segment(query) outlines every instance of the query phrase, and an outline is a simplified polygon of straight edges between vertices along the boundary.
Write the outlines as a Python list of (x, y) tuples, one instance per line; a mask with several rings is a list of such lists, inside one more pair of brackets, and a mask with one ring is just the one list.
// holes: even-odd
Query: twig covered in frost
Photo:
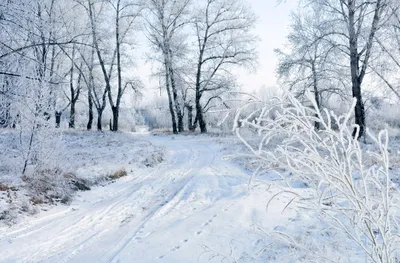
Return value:
[[(310, 92), (308, 98), (311, 104), (310, 108), (305, 106), (292, 95), (288, 94), (281, 99), (275, 98), (272, 106), (266, 106), (256, 102), (249, 103), (241, 108), (237, 114), (235, 130), (238, 137), (252, 152), (255, 156), (267, 163), (275, 163), (282, 169), (288, 169), (297, 180), (301, 180), (310, 188), (306, 196), (301, 196), (295, 199), (302, 202), (303, 207), (317, 211), (328, 224), (342, 232), (367, 254), (369, 262), (385, 262), (394, 263), (400, 252), (399, 208), (397, 204), (399, 200), (399, 192), (392, 183), (389, 170), (388, 135), (386, 131), (381, 131), (377, 136), (368, 130), (367, 135), (376, 147), (374, 151), (365, 151), (359, 141), (352, 136), (353, 128), (349, 123), (351, 112), (343, 116), (337, 116), (332, 112), (319, 110)], [(242, 131), (247, 129), (255, 132), (257, 136), (257, 143), (251, 143), (242, 135)], [(254, 107), (255, 103), (262, 105), (249, 114), (242, 114), (249, 106)], [(319, 123), (320, 130), (315, 129), (315, 122)], [(279, 144), (275, 145), (271, 142), (279, 140)]]

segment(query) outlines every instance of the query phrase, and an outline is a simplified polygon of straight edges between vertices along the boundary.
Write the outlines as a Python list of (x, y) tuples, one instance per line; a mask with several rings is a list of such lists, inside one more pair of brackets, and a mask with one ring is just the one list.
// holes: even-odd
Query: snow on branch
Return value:
[[(275, 164), (281, 171), (288, 170), (296, 180), (300, 180), (308, 187), (307, 191), (295, 191), (300, 195), (295, 198), (304, 208), (317, 211), (323, 220), (346, 236), (365, 252), (368, 262), (398, 262), (400, 251), (399, 207), (398, 202), (400, 198), (398, 188), (391, 180), (388, 145), (389, 140), (387, 131), (382, 131), (377, 135), (368, 130), (366, 135), (373, 145), (366, 145), (360, 142), (352, 136), (354, 126), (350, 124), (349, 120), (356, 101), (346, 115), (336, 116), (334, 112), (320, 111), (315, 102), (312, 93), (308, 92), (307, 97), (310, 103), (306, 107), (290, 93), (281, 98), (275, 98), (268, 105), (259, 101), (253, 101), (245, 105), (238, 111), (234, 128), (239, 139), (251, 150), (254, 155), (268, 165)], [(258, 134), (255, 140), (253, 135), (251, 140), (244, 135), (245, 130)], [(317, 121), (321, 129), (315, 129)], [(286, 191), (291, 192), (289, 182)], [(300, 244), (293, 244), (300, 248)]]

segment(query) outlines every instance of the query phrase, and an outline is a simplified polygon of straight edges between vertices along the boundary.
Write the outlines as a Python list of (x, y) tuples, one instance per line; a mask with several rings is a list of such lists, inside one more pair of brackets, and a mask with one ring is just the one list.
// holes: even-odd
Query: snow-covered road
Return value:
[(250, 253), (262, 248), (259, 237), (250, 230), (255, 223), (265, 224), (264, 219), (269, 218), (266, 223), (271, 226), (278, 224), (283, 215), (268, 216), (265, 210), (266, 198), (271, 195), (263, 188), (249, 192), (248, 187), (249, 174), (236, 165), (224, 159), (219, 146), (211, 138), (190, 136), (179, 137), (153, 136), (141, 137), (156, 145), (165, 146), (167, 150), (165, 162), (149, 172), (135, 171), (128, 176), (103, 187), (97, 187), (88, 192), (81, 192), (70, 206), (59, 206), (16, 226), (0, 229), (0, 262), (221, 262), (222, 256), (232, 259), (243, 257), (244, 252)]

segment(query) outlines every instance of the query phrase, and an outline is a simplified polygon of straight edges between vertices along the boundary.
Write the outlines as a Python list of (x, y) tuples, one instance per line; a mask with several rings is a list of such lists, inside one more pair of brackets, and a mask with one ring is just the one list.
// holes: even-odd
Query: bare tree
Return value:
[(183, 118), (183, 110), (181, 103), (182, 98), (179, 98), (177, 83), (178, 82), (177, 77), (176, 66), (177, 60), (182, 56), (182, 52), (185, 48), (185, 37), (182, 36), (182, 32), (188, 21), (187, 11), (189, 6), (190, 0), (182, 0), (178, 1), (166, 0), (148, 0), (147, 9), (150, 15), (149, 19), (146, 19), (150, 41), (157, 52), (161, 53), (161, 57), (160, 61), (163, 65), (163, 74), (165, 77), (165, 85), (169, 102), (169, 108), (171, 116), (173, 129), (174, 134), (175, 133), (184, 131)]
[(107, 104), (107, 94), (108, 90), (100, 84), (96, 81), (95, 72), (95, 64), (94, 60), (95, 56), (95, 50), (96, 49), (92, 48), (89, 53), (88, 58), (86, 57), (84, 53), (80, 53), (86, 67), (85, 71), (87, 72), (86, 75), (89, 77), (85, 77), (85, 73), (82, 75), (88, 90), (88, 107), (89, 112), (88, 117), (89, 117), (87, 127), (89, 131), (92, 127), (93, 115), (93, 111), (92, 107), (95, 106), (97, 113), (97, 130), (102, 131), (102, 118), (104, 110)]
[[(121, 99), (127, 86), (132, 86), (135, 90), (140, 84), (136, 81), (130, 80), (123, 84), (121, 61), (121, 46), (128, 33), (132, 28), (135, 21), (141, 14), (142, 6), (138, 1), (109, 0), (109, 3), (115, 12), (115, 51), (117, 63), (117, 93), (115, 102), (112, 95), (111, 85), (109, 83), (111, 73), (107, 76), (102, 59), (96, 39), (95, 47), (96, 47), (98, 58), (100, 62), (108, 91), (108, 95), (113, 115), (113, 120), (112, 131), (118, 131), (119, 110), (120, 110)], [(125, 28), (123, 28), (123, 24), (125, 21)]]
[[(219, 91), (230, 87), (226, 79), (232, 66), (249, 66), (255, 61), (256, 57), (255, 45), (258, 39), (250, 32), (255, 23), (255, 17), (248, 6), (241, 1), (237, 0), (202, 0), (195, 8), (199, 10), (195, 15), (194, 22), (197, 52), (195, 80), (195, 92), (196, 122), (198, 122), (202, 133), (207, 133), (207, 127), (204, 115), (205, 106), (202, 100), (204, 94)], [(210, 96), (205, 104), (211, 103), (214, 100), (219, 98), (219, 96)]]
[[(337, 68), (336, 63), (338, 52), (336, 48), (318, 37), (324, 34), (327, 30), (320, 11), (312, 6), (310, 7), (305, 7), (292, 14), (292, 19), (291, 30), (287, 38), (289, 48), (288, 52), (278, 49), (275, 51), (279, 59), (277, 71), (278, 76), (289, 89), (299, 98), (304, 99), (307, 90), (312, 90), (318, 108), (321, 109), (323, 96), (328, 99), (333, 94), (338, 94), (344, 97), (345, 95), (344, 90), (348, 83), (341, 78), (337, 72), (342, 72)], [(319, 122), (315, 122), (315, 128), (319, 129), (320, 125)]]
[(395, 84), (398, 82), (397, 76), (400, 69), (400, 61), (399, 57), (400, 53), (400, 18), (399, 3), (391, 5), (392, 14), (393, 14), (391, 18), (380, 33), (374, 38), (377, 42), (381, 52), (378, 53), (378, 57), (370, 66), (374, 72), (383, 82), (396, 96), (400, 100), (400, 93), (399, 86)]
[(362, 95), (362, 86), (373, 52), (374, 40), (375, 36), (387, 19), (388, 4), (389, 0), (378, 0), (374, 1), (360, 0), (320, 0), (316, 1), (305, 1), (312, 5), (316, 5), (326, 17), (325, 23), (329, 26), (327, 31), (317, 39), (323, 39), (341, 51), (349, 61), (349, 70), (351, 78), (352, 90), (353, 97), (357, 99), (355, 110), (355, 123), (359, 126), (354, 130), (353, 135), (359, 138), (365, 133), (365, 110)]
[[(122, 66), (122, 46), (128, 34), (132, 28), (136, 20), (140, 15), (142, 7), (138, 1), (133, 2), (121, 0), (110, 0), (97, 2), (90, 0), (84, 2), (79, 2), (85, 9), (89, 19), (90, 31), (92, 38), (92, 43), (103, 77), (105, 86), (105, 90), (101, 99), (102, 103), (95, 103), (100, 101), (94, 90), (90, 90), (89, 95), (92, 99), (89, 103), (94, 102), (98, 111), (98, 116), (104, 110), (105, 104), (104, 98), (107, 96), (112, 110), (113, 116), (112, 131), (118, 131), (118, 126), (119, 114), (122, 96), (127, 87), (132, 87), (136, 90), (141, 83), (135, 79), (129, 78), (124, 80), (122, 76), (123, 71)], [(107, 7), (111, 7), (112, 13), (114, 17), (113, 29), (114, 39), (111, 43), (107, 43), (107, 39), (104, 39), (105, 35), (99, 36), (106, 31), (99, 28), (100, 22), (100, 15), (104, 15), (104, 10), (108, 10)], [(116, 97), (114, 99), (112, 86), (114, 69), (116, 63), (117, 87)], [(92, 98), (97, 97), (94, 101)]]
[[(55, 112), (56, 118), (56, 123), (60, 116), (60, 111), (56, 109), (56, 103), (67, 77), (66, 70), (64, 66), (65, 59), (62, 46), (73, 46), (79, 33), (68, 34), (67, 26), (64, 22), (70, 14), (70, 3), (66, 3), (56, 0), (35, 0), (28, 3), (24, 1), (8, 1), (4, 4), (9, 12), (3, 14), (2, 24), (9, 37), (5, 38), (0, 44), (2, 46), (1, 61), (10, 61), (13, 66), (8, 68), (1, 68), (0, 74), (8, 77), (17, 78), (23, 78), (38, 81), (40, 85), (34, 85), (42, 90), (41, 96), (43, 100), (39, 103), (38, 108), (48, 121), (53, 112)], [(22, 87), (17, 87), (13, 90), (22, 90)], [(34, 67), (34, 72), (29, 70)]]

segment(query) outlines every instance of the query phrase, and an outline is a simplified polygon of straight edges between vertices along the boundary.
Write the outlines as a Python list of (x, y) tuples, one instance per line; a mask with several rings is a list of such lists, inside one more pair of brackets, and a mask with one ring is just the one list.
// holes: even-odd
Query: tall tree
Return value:
[[(19, 79), (23, 78), (39, 82), (34, 86), (37, 88), (38, 104), (35, 108), (45, 119), (49, 120), (52, 114), (56, 109), (56, 103), (66, 77), (66, 70), (64, 66), (65, 58), (62, 54), (61, 50), (61, 46), (71, 46), (76, 42), (76, 38), (79, 32), (74, 32), (74, 34), (67, 34), (66, 25), (64, 22), (70, 14), (71, 3), (57, 0), (35, 0), (31, 1), (13, 0), (0, 4), (0, 9), (4, 9), (8, 11), (1, 14), (0, 23), (8, 37), (0, 39), (1, 52), (0, 55), (0, 63), (4, 63), (10, 66), (9, 68), (1, 67), (0, 74), (9, 78)], [(22, 93), (26, 91), (22, 85), (13, 87), (14, 93), (22, 96)], [(17, 103), (20, 97), (14, 95), (12, 101)], [(14, 115), (19, 115), (15, 105), (14, 106)]]
[(393, 14), (391, 18), (384, 28), (375, 38), (377, 42), (381, 52), (378, 53), (378, 58), (372, 63), (371, 67), (374, 72), (383, 82), (398, 99), (400, 99), (400, 90), (398, 84), (397, 86), (399, 71), (400, 73), (400, 8), (400, 3), (392, 3), (391, 9)]
[(348, 61), (352, 90), (352, 95), (357, 101), (355, 108), (355, 122), (359, 128), (354, 130), (353, 136), (360, 138), (365, 132), (365, 109), (362, 94), (362, 86), (373, 52), (374, 42), (375, 36), (385, 22), (388, 9), (388, 2), (391, 0), (377, 0), (373, 1), (363, 0), (325, 0), (311, 1), (307, 0), (308, 4), (315, 5), (325, 14), (325, 21), (329, 26), (325, 33), (318, 38), (323, 39), (343, 52)]
[[(121, 101), (123, 95), (126, 88), (131, 85), (135, 90), (139, 84), (135, 81), (131, 80), (127, 81), (123, 84), (121, 55), (122, 51), (122, 46), (127, 35), (131, 30), (137, 18), (141, 15), (142, 7), (141, 3), (137, 1), (113, 0), (109, 0), (109, 3), (112, 7), (115, 13), (115, 51), (117, 63), (117, 92), (115, 101), (114, 102), (111, 86), (109, 83), (110, 79), (109, 80), (110, 74), (108, 77), (104, 67), (104, 63), (100, 62), (105, 80), (108, 91), (108, 96), (113, 115), (113, 120), (112, 131), (118, 131), (119, 124), (118, 124)], [(101, 54), (98, 50), (98, 45), (96, 42), (95, 46), (97, 51), (99, 61), (101, 61)]]
[(185, 48), (185, 37), (182, 36), (182, 32), (189, 19), (187, 15), (190, 0), (148, 0), (147, 6), (150, 16), (146, 19), (147, 23), (149, 39), (156, 51), (162, 54), (160, 61), (163, 65), (163, 74), (165, 77), (165, 85), (169, 103), (169, 110), (171, 115), (173, 130), (174, 133), (181, 132), (184, 130), (183, 118), (182, 98), (179, 97), (176, 67), (177, 60), (182, 56), (182, 52)]
[[(126, 38), (133, 27), (136, 20), (140, 15), (142, 7), (138, 1), (112, 0), (97, 2), (90, 0), (85, 3), (80, 2), (87, 12), (89, 20), (93, 46), (103, 77), (106, 91), (102, 94), (107, 96), (112, 110), (113, 116), (112, 131), (118, 131), (119, 125), (119, 114), (122, 96), (127, 87), (132, 86), (136, 89), (139, 82), (131, 79), (133, 78), (124, 79), (122, 75), (123, 71), (122, 66), (122, 46)], [(104, 35), (100, 38), (100, 34), (105, 32), (105, 28), (102, 32), (99, 28), (99, 23), (105, 21), (100, 21), (99, 16), (104, 15), (103, 12), (108, 11), (107, 7), (111, 7), (113, 20), (113, 28), (114, 40), (107, 44), (107, 39), (103, 39)], [(116, 65), (117, 85), (117, 90), (115, 99), (113, 95), (114, 91), (112, 83), (115, 63)], [(107, 22), (106, 28), (109, 27)], [(105, 104), (103, 102), (101, 106)]]
[[(199, 11), (194, 15), (194, 23), (197, 53), (195, 75), (195, 97), (196, 119), (200, 127), (202, 133), (207, 133), (207, 127), (204, 114), (205, 106), (202, 100), (204, 94), (208, 93), (217, 92), (229, 88), (229, 73), (233, 66), (249, 66), (256, 60), (256, 52), (255, 47), (257, 39), (251, 32), (256, 20), (249, 6), (245, 5), (243, 1), (237, 0), (201, 0), (195, 8)], [(220, 98), (218, 96), (210, 96), (205, 104), (209, 104), (212, 100)]]
[[(279, 59), (277, 73), (279, 77), (297, 97), (304, 98), (307, 90), (309, 90), (314, 93), (314, 97), (317, 107), (321, 109), (324, 98), (328, 99), (334, 94), (344, 97), (345, 95), (344, 91), (347, 84), (338, 73), (336, 58), (338, 54), (338, 50), (334, 47), (319, 37), (325, 33), (326, 29), (321, 12), (313, 6), (303, 8), (292, 14), (292, 21), (288, 38), (288, 51), (279, 49), (275, 50)], [(319, 130), (319, 122), (315, 121), (315, 128)]]

